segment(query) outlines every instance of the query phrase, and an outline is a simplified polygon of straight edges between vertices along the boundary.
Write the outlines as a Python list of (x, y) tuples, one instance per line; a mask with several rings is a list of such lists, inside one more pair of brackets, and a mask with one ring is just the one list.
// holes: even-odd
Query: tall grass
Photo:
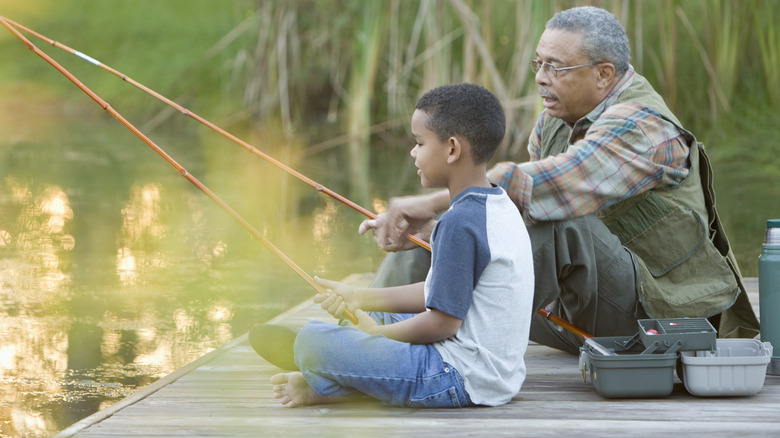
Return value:
[[(371, 105), (361, 107), (371, 113), (361, 130), (371, 132), (371, 126), (391, 120), (405, 121), (417, 97), (426, 90), (443, 83), (466, 81), (480, 83), (497, 93), (509, 111), (510, 131), (499, 159), (511, 157), (522, 151), (531, 124), (539, 112), (533, 79), (527, 68), (546, 20), (560, 9), (593, 2), (566, 0), (539, 1), (389, 0), (374, 2), (369, 6), (358, 0), (279, 0), (259, 2), (235, 0), (227, 7), (202, 0), (165, 2), (159, 5), (105, 5), (76, 0), (67, 5), (47, 0), (32, 0), (46, 7), (14, 7), (10, 10), (36, 18), (36, 27), (167, 92), (202, 101), (227, 120), (277, 120), (288, 135), (302, 135), (311, 143), (322, 142), (351, 130), (345, 118), (354, 117), (354, 96), (370, 95)], [(712, 124), (729, 115), (730, 102), (748, 87), (760, 88), (775, 106), (780, 98), (780, 35), (776, 28), (778, 0), (694, 0), (602, 0), (594, 3), (610, 10), (623, 22), (633, 42), (633, 64), (656, 85), (683, 121)], [(99, 80), (102, 90), (122, 87), (108, 77)], [(13, 72), (18, 63), (4, 63), (0, 71)], [(702, 98), (707, 102), (706, 121), (702, 117)], [(20, 60), (27, 71), (33, 61)], [(381, 42), (381, 50), (366, 40)], [(86, 16), (80, 6), (91, 5)], [(398, 129), (400, 122), (386, 125)]]
[(740, 21), (729, 1), (717, 2), (702, 0), (700, 4), (701, 31), (698, 33), (687, 13), (679, 6), (675, 8), (680, 19), (688, 33), (690, 40), (694, 46), (709, 77), (708, 95), (710, 116), (713, 121), (717, 119), (719, 111), (730, 112), (730, 99), (733, 94), (737, 70), (736, 56), (740, 47), (741, 40), (740, 29)]
[[(497, 94), (507, 109), (508, 135), (495, 159), (523, 159), (529, 129), (540, 111), (528, 65), (545, 22), (556, 11), (587, 2), (556, 0), (547, 2), (511, 1), (476, 2), (463, 0), (389, 0), (371, 5), (371, 17), (363, 17), (359, 2), (315, 2), (317, 11), (325, 15), (319, 20), (300, 22), (298, 39), (302, 47), (320, 47), (319, 53), (304, 55), (301, 71), (289, 78), (299, 100), (290, 102), (293, 118), (309, 119), (324, 106), (311, 101), (312, 94), (328, 102), (327, 117), (315, 117), (337, 131), (332, 141), (324, 137), (314, 139), (316, 143), (327, 142), (328, 148), (318, 147), (317, 152), (345, 145), (345, 162), (352, 163), (345, 185), (371, 188), (367, 173), (355, 169), (374, 162), (368, 145), (379, 136), (402, 135), (415, 100), (423, 92), (440, 84), (467, 81), (482, 84)], [(632, 40), (634, 66), (654, 83), (681, 120), (691, 129), (716, 125), (721, 117), (731, 117), (731, 101), (744, 92), (744, 83), (766, 81), (768, 95), (774, 104), (780, 91), (777, 61), (779, 40), (773, 26), (775, 0), (744, 2), (729, 0), (664, 0), (650, 3), (633, 0), (607, 0), (596, 3), (612, 11), (624, 24)], [(259, 3), (258, 10), (271, 7), (310, 8), (310, 2), (287, 0)], [(367, 28), (373, 29), (370, 37), (381, 43), (382, 50), (362, 43)], [(326, 87), (312, 76), (323, 73), (328, 76)], [(748, 64), (750, 59), (760, 59), (762, 70)], [(319, 69), (323, 64), (331, 65), (326, 73)], [(366, 105), (363, 96), (371, 96), (371, 105)], [(331, 40), (323, 43), (324, 31)], [(270, 35), (273, 40), (285, 35)], [(759, 30), (753, 36), (749, 29)]]
[[(678, 87), (677, 83), (678, 53), (678, 21), (675, 17), (675, 0), (664, 0), (657, 13), (655, 26), (651, 26), (647, 30), (651, 32), (656, 31), (657, 39), (654, 44), (648, 44), (647, 53), (634, 50), (634, 58), (642, 59), (648, 56), (656, 69), (659, 84), (665, 91), (665, 98), (669, 106), (673, 108), (677, 106), (678, 99), (677, 95)], [(642, 16), (636, 16), (637, 26), (641, 26)], [(638, 6), (637, 11), (642, 10), (643, 6)], [(644, 43), (644, 34), (639, 34), (642, 38)]]
[[(418, 183), (412, 172), (387, 165), (409, 154), (408, 122), (415, 100), (428, 89), (446, 83), (470, 81), (491, 89), (504, 104), (509, 124), (506, 139), (495, 159), (524, 160), (528, 134), (541, 110), (533, 76), (527, 67), (546, 22), (558, 10), (590, 3), (611, 10), (625, 26), (632, 43), (632, 64), (662, 93), (683, 124), (709, 145), (716, 159), (760, 155), (778, 168), (776, 154), (764, 154), (766, 146), (737, 135), (724, 135), (721, 128), (746, 129), (731, 122), (744, 116), (746, 106), (734, 103), (749, 99), (752, 117), (774, 119), (780, 102), (780, 33), (776, 28), (778, 0), (595, 0), (496, 0), (483, 3), (475, 0), (287, 0), (214, 2), (207, 0), (173, 0), (151, 3), (30, 0), (45, 6), (12, 8), (35, 20), (26, 24), (110, 64), (187, 105), (207, 117), (249, 131), (262, 140), (265, 127), (278, 124), (286, 142), (309, 144), (305, 157), (287, 147), (281, 147), (283, 161), (302, 159), (301, 165), (322, 173), (324, 183), (359, 199), (384, 198), (417, 189)], [(0, 71), (5, 77), (46, 78), (29, 66), (40, 61), (23, 59), (18, 63), (0, 63)], [(144, 99), (130, 92), (129, 107), (159, 124), (169, 119)], [(109, 97), (129, 95), (119, 80), (98, 77), (98, 88)], [(0, 38), (0, 50), (14, 43)], [(755, 172), (767, 172), (762, 165)]]
[(769, 102), (775, 107), (780, 106), (780, 32), (777, 28), (778, 12), (777, 10), (780, 5), (777, 0), (765, 0), (753, 6), (753, 19), (755, 23), (755, 34), (758, 44), (761, 62), (766, 82), (766, 91)]
[(348, 144), (348, 162), (349, 184), (352, 196), (364, 206), (369, 199), (367, 184), (369, 180), (369, 152), (370, 136), (365, 127), (370, 126), (372, 117), (371, 107), (383, 41), (384, 22), (379, 2), (368, 2), (362, 12), (361, 20), (353, 46), (355, 63), (350, 77), (348, 114), (347, 119), (347, 131), (350, 137)]

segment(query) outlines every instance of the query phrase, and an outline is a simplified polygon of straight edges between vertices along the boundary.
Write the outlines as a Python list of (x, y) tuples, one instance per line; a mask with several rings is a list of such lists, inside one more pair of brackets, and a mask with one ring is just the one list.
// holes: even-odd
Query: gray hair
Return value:
[(618, 76), (624, 73), (629, 69), (630, 49), (628, 38), (624, 28), (613, 14), (603, 9), (590, 6), (583, 6), (561, 11), (554, 15), (546, 24), (546, 29), (568, 31), (582, 36), (582, 51), (591, 63), (602, 62), (608, 62), (614, 64)]

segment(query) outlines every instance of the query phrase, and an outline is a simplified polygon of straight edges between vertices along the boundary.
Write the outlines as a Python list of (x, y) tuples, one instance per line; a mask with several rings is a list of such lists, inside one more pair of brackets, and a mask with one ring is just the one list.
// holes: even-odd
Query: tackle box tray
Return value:
[(772, 355), (772, 345), (767, 342), (763, 343), (755, 339), (718, 339), (715, 352), (705, 351), (686, 351), (681, 353), (681, 358), (683, 373), (682, 380), (687, 391), (696, 396), (746, 396), (753, 395), (759, 392), (763, 386), (766, 374), (767, 367)]
[(644, 319), (638, 320), (639, 330), (638, 334), (646, 348), (655, 345), (658, 350), (667, 350), (671, 347), (676, 345), (678, 351), (706, 350), (716, 351), (716, 338), (717, 332), (706, 318), (672, 318), (670, 319)]
[(580, 366), (585, 380), (587, 374), (597, 392), (606, 398), (639, 398), (662, 397), (669, 395), (673, 390), (674, 372), (678, 357), (676, 350), (672, 352), (656, 352), (643, 346), (636, 335), (629, 337), (598, 337), (588, 339), (580, 351)]

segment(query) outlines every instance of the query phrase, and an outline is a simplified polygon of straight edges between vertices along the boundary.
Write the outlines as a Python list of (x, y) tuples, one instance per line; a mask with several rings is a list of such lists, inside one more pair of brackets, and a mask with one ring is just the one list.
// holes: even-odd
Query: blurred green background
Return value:
[[(715, 165), (719, 208), (745, 275), (754, 275), (765, 219), (777, 217), (779, 163), (774, 145), (776, 116), (780, 101), (780, 34), (776, 28), (778, 4), (777, 0), (662, 0), (651, 2), (624, 0), (585, 2), (556, 0), (543, 2), (525, 1), (328, 1), (168, 0), (164, 2), (26, 1), (0, 1), (1, 13), (108, 64), (230, 130), (255, 131), (261, 149), (279, 142), (262, 133), (272, 130), (286, 140), (299, 142), (304, 146), (288, 158), (313, 173), (320, 169), (325, 184), (335, 186), (362, 204), (418, 189), (412, 171), (399, 176), (397, 163), (404, 155), (388, 152), (385, 143), (405, 154), (408, 111), (422, 91), (443, 83), (469, 81), (483, 84), (499, 95), (510, 113), (510, 134), (498, 159), (523, 159), (528, 130), (540, 110), (528, 64), (545, 21), (557, 10), (589, 2), (609, 9), (624, 23), (632, 43), (632, 64), (660, 90), (681, 121), (707, 145)], [(19, 88), (46, 89), (46, 99), (80, 108), (92, 105), (36, 56), (28, 54), (9, 33), (1, 37), (0, 87), (6, 98)], [(144, 94), (133, 90), (107, 73), (90, 71), (90, 65), (69, 59), (67, 64), (90, 80), (87, 84), (150, 131), (162, 125), (188, 123)]]
[[(509, 133), (495, 160), (524, 160), (528, 134), (541, 109), (529, 65), (545, 22), (558, 10), (587, 3), (610, 9), (625, 26), (632, 44), (632, 64), (662, 93), (683, 124), (707, 145), (714, 167), (719, 210), (744, 275), (755, 276), (766, 219), (780, 217), (780, 160), (775, 146), (780, 95), (780, 43), (776, 0), (542, 1), (409, 0), (275, 1), (226, 0), (106, 1), (0, 0), (0, 14), (107, 64), (172, 99), (315, 180), (370, 209), (380, 211), (388, 197), (419, 192), (419, 182), (408, 153), (413, 144), (408, 125), (414, 102), (425, 91), (443, 83), (471, 81), (496, 92), (507, 110)], [(0, 436), (48, 436), (217, 347), (311, 295), (312, 290), (133, 135), (7, 31), (0, 29), (0, 332)], [(123, 114), (310, 273), (331, 278), (374, 270), (383, 257), (369, 238), (354, 233), (362, 217), (107, 72), (31, 37), (32, 41)]]

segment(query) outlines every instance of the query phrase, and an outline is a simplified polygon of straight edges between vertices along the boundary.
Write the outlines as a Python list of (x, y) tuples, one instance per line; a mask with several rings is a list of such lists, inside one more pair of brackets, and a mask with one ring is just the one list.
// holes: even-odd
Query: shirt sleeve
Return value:
[[(583, 138), (570, 145), (564, 153), (525, 163), (499, 163), (487, 173), (491, 181), (504, 188), (526, 217), (532, 220), (560, 220), (593, 213), (603, 208), (656, 187), (679, 185), (687, 176), (689, 148), (682, 134), (675, 125), (648, 108), (632, 103), (612, 105), (590, 128)], [(537, 125), (529, 145), (529, 151), (533, 157), (534, 144), (541, 129)]]
[(479, 243), (484, 240), (479, 238), (480, 233), (484, 234), (484, 222), (474, 221), (474, 216), (466, 214), (449, 215), (456, 211), (450, 211), (438, 222), (432, 238), (433, 242), (431, 268), (431, 274), (427, 281), (428, 293), (426, 300), (426, 307), (439, 310), (462, 320), (466, 317), (472, 302), (474, 289), (491, 256), (486, 246)]

